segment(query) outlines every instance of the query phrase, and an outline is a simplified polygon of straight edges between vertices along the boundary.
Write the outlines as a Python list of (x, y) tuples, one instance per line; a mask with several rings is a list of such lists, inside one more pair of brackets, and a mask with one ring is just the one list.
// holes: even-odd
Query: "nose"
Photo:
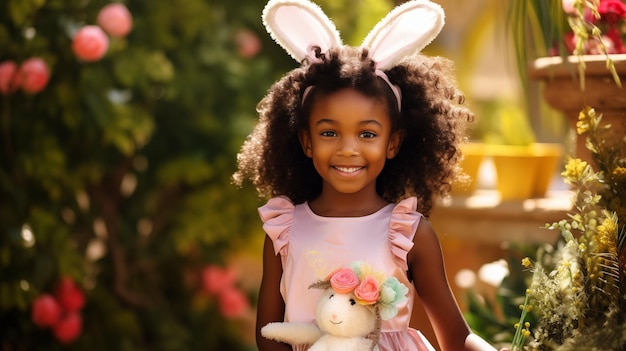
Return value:
[(353, 138), (345, 138), (345, 137), (341, 139), (337, 152), (337, 155), (347, 157), (358, 155), (358, 141)]

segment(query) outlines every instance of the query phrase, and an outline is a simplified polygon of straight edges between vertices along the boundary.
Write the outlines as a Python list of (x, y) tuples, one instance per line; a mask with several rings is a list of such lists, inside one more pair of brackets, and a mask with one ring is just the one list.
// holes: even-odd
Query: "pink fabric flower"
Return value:
[(14, 93), (19, 86), (17, 76), (18, 68), (16, 63), (12, 60), (7, 60), (0, 63), (0, 93), (4, 95)]
[(247, 298), (242, 291), (234, 287), (229, 287), (222, 291), (219, 296), (219, 306), (221, 314), (226, 318), (231, 319), (241, 317), (249, 308), (249, 303)]
[(97, 17), (97, 24), (107, 33), (113, 37), (124, 37), (131, 31), (133, 23), (132, 16), (130, 12), (126, 6), (120, 3), (112, 3), (103, 7), (100, 11)]
[(72, 49), (74, 53), (79, 59), (87, 62), (91, 62), (99, 60), (105, 55), (108, 49), (109, 42), (108, 38), (99, 26), (89, 25), (81, 28), (76, 34), (73, 39), (72, 45)]
[(378, 281), (374, 278), (370, 276), (367, 276), (354, 291), (355, 295), (361, 304), (372, 304), (376, 303), (379, 297), (380, 293), (380, 289)]
[(46, 86), (49, 80), (50, 73), (46, 62), (42, 59), (37, 57), (33, 57), (22, 63), (19, 70), (17, 80), (15, 83), (21, 85), (22, 90), (30, 94), (35, 94), (43, 90)]
[(215, 265), (209, 265), (203, 269), (201, 273), (201, 278), (203, 290), (208, 294), (213, 295), (218, 295), (226, 289), (233, 287), (235, 283), (236, 277), (234, 270), (230, 269), (223, 269)]
[(360, 283), (358, 278), (353, 270), (349, 268), (342, 268), (332, 273), (330, 277), (330, 282), (333, 289), (337, 292), (343, 294), (349, 293), (353, 291)]

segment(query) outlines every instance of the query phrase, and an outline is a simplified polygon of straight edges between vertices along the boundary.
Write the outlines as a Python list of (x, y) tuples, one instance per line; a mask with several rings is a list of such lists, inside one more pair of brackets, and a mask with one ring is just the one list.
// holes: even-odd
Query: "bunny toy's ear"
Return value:
[(323, 12), (320, 7), (306, 0), (269, 0), (263, 12), (263, 22), (271, 37), (280, 45), (298, 62), (302, 62), (307, 56), (311, 47), (318, 46), (324, 52), (333, 47), (340, 47), (342, 43), (338, 32), (334, 24)]
[(437, 36), (443, 27), (444, 23), (444, 12), (440, 6), (427, 0), (411, 0), (395, 8), (375, 26), (364, 40), (362, 46), (370, 49), (370, 56), (377, 64), (377, 68), (383, 70), (392, 67), (407, 56), (419, 52)]

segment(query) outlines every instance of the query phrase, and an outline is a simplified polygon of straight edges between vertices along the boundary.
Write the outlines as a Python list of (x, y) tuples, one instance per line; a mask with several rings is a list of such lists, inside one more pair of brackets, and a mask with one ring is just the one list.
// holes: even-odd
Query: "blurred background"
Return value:
[[(0, 285), (0, 350), (255, 350), (253, 335), (257, 290), (261, 274), (261, 248), (264, 236), (256, 210), (263, 203), (248, 184), (240, 189), (231, 184), (236, 152), (256, 121), (255, 105), (274, 81), (297, 65), (265, 32), (260, 19), (265, 0), (218, 1), (214, 0), (5, 0), (0, 3)], [(441, 238), (451, 283), (464, 310), (468, 310), (468, 291), (479, 291), (489, 297), (508, 270), (505, 260), (539, 241), (551, 240), (555, 235), (542, 233), (539, 227), (553, 218), (561, 218), (569, 203), (557, 176), (561, 158), (570, 145), (566, 121), (542, 102), (536, 86), (521, 79), (513, 46), (506, 29), (506, 0), (441, 0), (447, 23), (438, 39), (425, 50), (425, 54), (446, 56), (456, 62), (458, 83), (478, 117), (471, 138), (474, 145), (500, 145), (556, 144), (559, 151), (542, 188), (529, 194), (506, 196), (499, 190), (493, 157), (481, 153), (470, 184), (458, 185), (431, 218)], [(321, 7), (334, 20), (345, 42), (357, 46), (369, 31), (399, 0), (319, 0)], [(418, 307), (412, 323), (435, 340)], [(491, 270), (478, 274), (482, 266), (495, 261)]]

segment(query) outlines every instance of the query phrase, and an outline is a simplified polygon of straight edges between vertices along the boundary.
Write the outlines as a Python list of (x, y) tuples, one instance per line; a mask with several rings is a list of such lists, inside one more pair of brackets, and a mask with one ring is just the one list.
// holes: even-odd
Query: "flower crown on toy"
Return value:
[(329, 274), (327, 278), (311, 285), (310, 288), (319, 288), (324, 289), (331, 288), (338, 293), (343, 294), (353, 293), (356, 298), (356, 302), (363, 305), (372, 305), (379, 311), (381, 319), (386, 320), (393, 318), (398, 312), (397, 305), (407, 300), (407, 294), (409, 289), (395, 277), (387, 277), (384, 273), (373, 270), (368, 264), (361, 262), (353, 262), (351, 266), (338, 269)]
[[(440, 6), (427, 0), (411, 0), (395, 8), (373, 28), (360, 45), (369, 49), (369, 55), (376, 65), (375, 74), (385, 81), (396, 97), (399, 111), (401, 106), (401, 92), (398, 86), (394, 85), (383, 71), (392, 68), (404, 58), (420, 51), (438, 35), (444, 24), (444, 12)], [(298, 62), (310, 64), (318, 63), (322, 61), (319, 57), (333, 48), (338, 48), (343, 45), (338, 31), (333, 23), (323, 12), (320, 7), (307, 0), (269, 0), (263, 12), (263, 22), (269, 34), (291, 56)], [(303, 93), (302, 102), (306, 98), (312, 87), (307, 87)]]

